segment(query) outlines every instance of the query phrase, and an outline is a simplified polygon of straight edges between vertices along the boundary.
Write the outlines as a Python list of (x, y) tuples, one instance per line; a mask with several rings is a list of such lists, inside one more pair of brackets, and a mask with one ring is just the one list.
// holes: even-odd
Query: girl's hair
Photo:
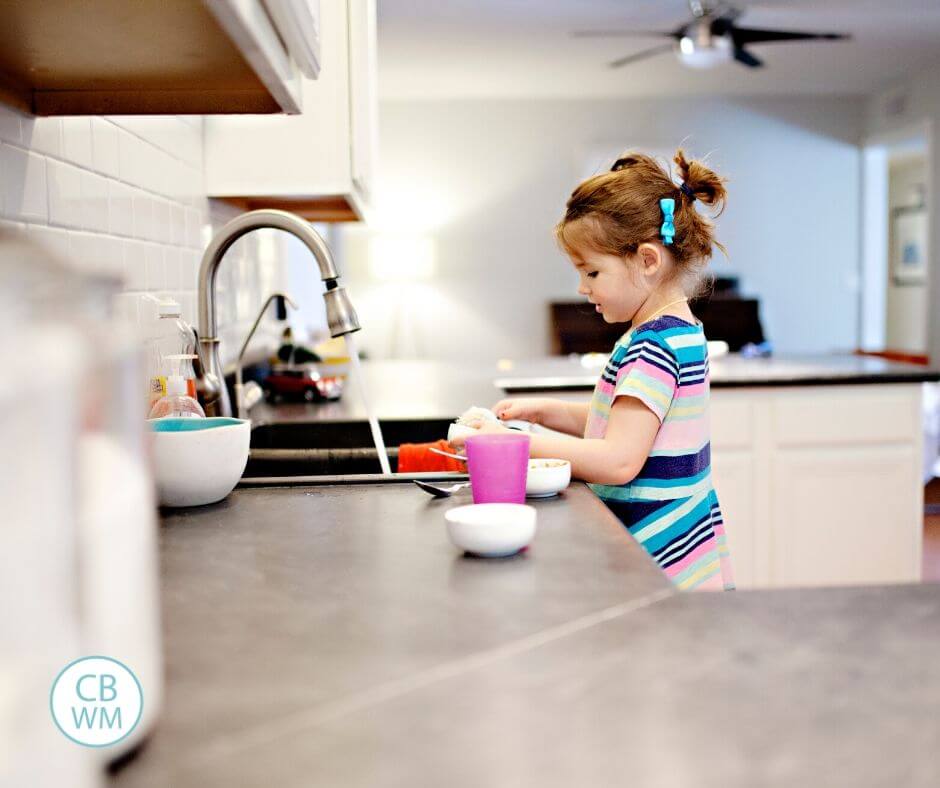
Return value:
[(686, 189), (676, 185), (667, 170), (651, 157), (640, 153), (629, 153), (618, 159), (612, 170), (587, 179), (576, 188), (568, 200), (564, 217), (555, 227), (555, 236), (565, 252), (576, 259), (584, 249), (620, 256), (635, 255), (641, 243), (661, 240), (663, 217), (659, 199), (672, 197), (675, 201), (674, 223), (676, 236), (668, 247), (675, 261), (677, 275), (681, 277), (686, 292), (693, 293), (697, 288), (714, 245), (726, 253), (725, 249), (714, 237), (713, 224), (694, 208), (694, 200), (715, 209), (714, 216), (719, 215), (724, 207), (726, 192), (723, 179), (699, 161), (688, 161), (680, 148), (674, 156), (677, 172)]

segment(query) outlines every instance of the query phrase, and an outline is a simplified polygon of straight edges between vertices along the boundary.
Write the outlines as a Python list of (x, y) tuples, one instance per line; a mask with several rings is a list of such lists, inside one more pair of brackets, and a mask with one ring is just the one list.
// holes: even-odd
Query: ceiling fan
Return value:
[(752, 68), (763, 67), (763, 62), (746, 49), (747, 45), (761, 43), (812, 40), (842, 40), (850, 38), (848, 34), (774, 30), (738, 27), (736, 21), (744, 11), (724, 3), (712, 7), (698, 0), (688, 0), (693, 18), (672, 31), (576, 31), (571, 34), (575, 37), (657, 37), (674, 39), (670, 43), (662, 44), (618, 59), (608, 64), (612, 68), (618, 68), (669, 51), (674, 51), (681, 63), (692, 68), (707, 68), (732, 60)]

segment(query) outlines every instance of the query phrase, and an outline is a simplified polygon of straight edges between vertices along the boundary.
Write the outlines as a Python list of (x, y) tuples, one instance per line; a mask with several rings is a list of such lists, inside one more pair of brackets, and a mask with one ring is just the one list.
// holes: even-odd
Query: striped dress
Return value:
[(617, 343), (595, 388), (584, 438), (604, 438), (614, 398), (627, 395), (641, 400), (662, 422), (649, 456), (637, 477), (622, 486), (591, 484), (591, 488), (622, 521), (630, 533), (649, 553), (675, 585), (684, 590), (728, 590), (734, 588), (722, 516), (711, 480), (708, 407), (709, 375), (706, 341), (700, 324), (692, 324), (673, 316), (663, 316), (627, 332)]

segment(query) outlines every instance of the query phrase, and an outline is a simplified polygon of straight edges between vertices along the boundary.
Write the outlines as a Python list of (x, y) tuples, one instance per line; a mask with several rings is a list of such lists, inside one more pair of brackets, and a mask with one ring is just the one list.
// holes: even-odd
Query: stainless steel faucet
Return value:
[(275, 292), (265, 301), (241, 347), (236, 363), (236, 372), (234, 389), (236, 404), (235, 408), (237, 418), (242, 419), (247, 418), (247, 408), (245, 400), (243, 377), (243, 360), (249, 344), (270, 304), (277, 298), (281, 298), (295, 310), (298, 308), (295, 302), (284, 292)]
[(310, 249), (319, 266), (322, 280), (326, 283), (325, 297), (328, 327), (333, 338), (360, 330), (359, 321), (344, 289), (337, 284), (338, 276), (330, 250), (320, 235), (304, 220), (288, 212), (272, 210), (257, 210), (240, 215), (222, 227), (212, 240), (204, 253), (200, 269), (198, 295), (199, 341), (204, 351), (201, 355), (203, 370), (200, 388), (203, 395), (206, 414), (210, 416), (230, 416), (232, 412), (219, 355), (219, 344), (216, 308), (216, 274), (224, 254), (237, 239), (254, 230), (264, 228), (280, 229), (295, 236)]

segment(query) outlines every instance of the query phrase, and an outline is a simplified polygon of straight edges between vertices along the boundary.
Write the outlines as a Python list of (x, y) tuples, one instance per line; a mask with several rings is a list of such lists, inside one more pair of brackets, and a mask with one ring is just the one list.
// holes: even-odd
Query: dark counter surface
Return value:
[(111, 780), (117, 786), (371, 786), (772, 785), (935, 786), (940, 778), (940, 586), (809, 591), (678, 594), (603, 505), (580, 483), (557, 499), (538, 502), (539, 530), (530, 551), (512, 559), (484, 560), (461, 557), (447, 540), (442, 511), (469, 498), (434, 501), (410, 485), (238, 489), (218, 505), (163, 514), (161, 549), (167, 688), (165, 711), (148, 745)]
[[(859, 385), (885, 383), (916, 383), (940, 380), (940, 371), (917, 365), (888, 361), (881, 358), (850, 355), (786, 356), (767, 358), (744, 358), (735, 353), (710, 360), (711, 386), (716, 389), (728, 388), (837, 385)], [(518, 363), (509, 373), (497, 375), (496, 384), (502, 390), (539, 390), (559, 388), (579, 390), (592, 389), (600, 369), (585, 369), (578, 360), (549, 358), (537, 361)]]
[[(566, 396), (582, 400), (588, 397), (601, 370), (584, 368), (576, 358), (549, 357), (500, 365), (481, 362), (431, 361), (363, 361), (363, 372), (370, 402), (381, 419), (454, 419), (472, 405), (489, 407), (506, 395), (506, 387), (516, 392), (536, 391), (545, 396)], [(806, 358), (745, 359), (732, 355), (712, 361), (711, 384), (714, 389), (782, 386), (847, 385), (889, 383), (916, 383), (940, 380), (940, 372), (923, 367), (886, 361), (882, 359), (847, 355)], [(285, 403), (273, 408), (263, 402), (252, 410), (253, 421), (336, 421), (365, 419), (366, 413), (357, 385), (351, 380), (341, 400), (315, 405)]]

